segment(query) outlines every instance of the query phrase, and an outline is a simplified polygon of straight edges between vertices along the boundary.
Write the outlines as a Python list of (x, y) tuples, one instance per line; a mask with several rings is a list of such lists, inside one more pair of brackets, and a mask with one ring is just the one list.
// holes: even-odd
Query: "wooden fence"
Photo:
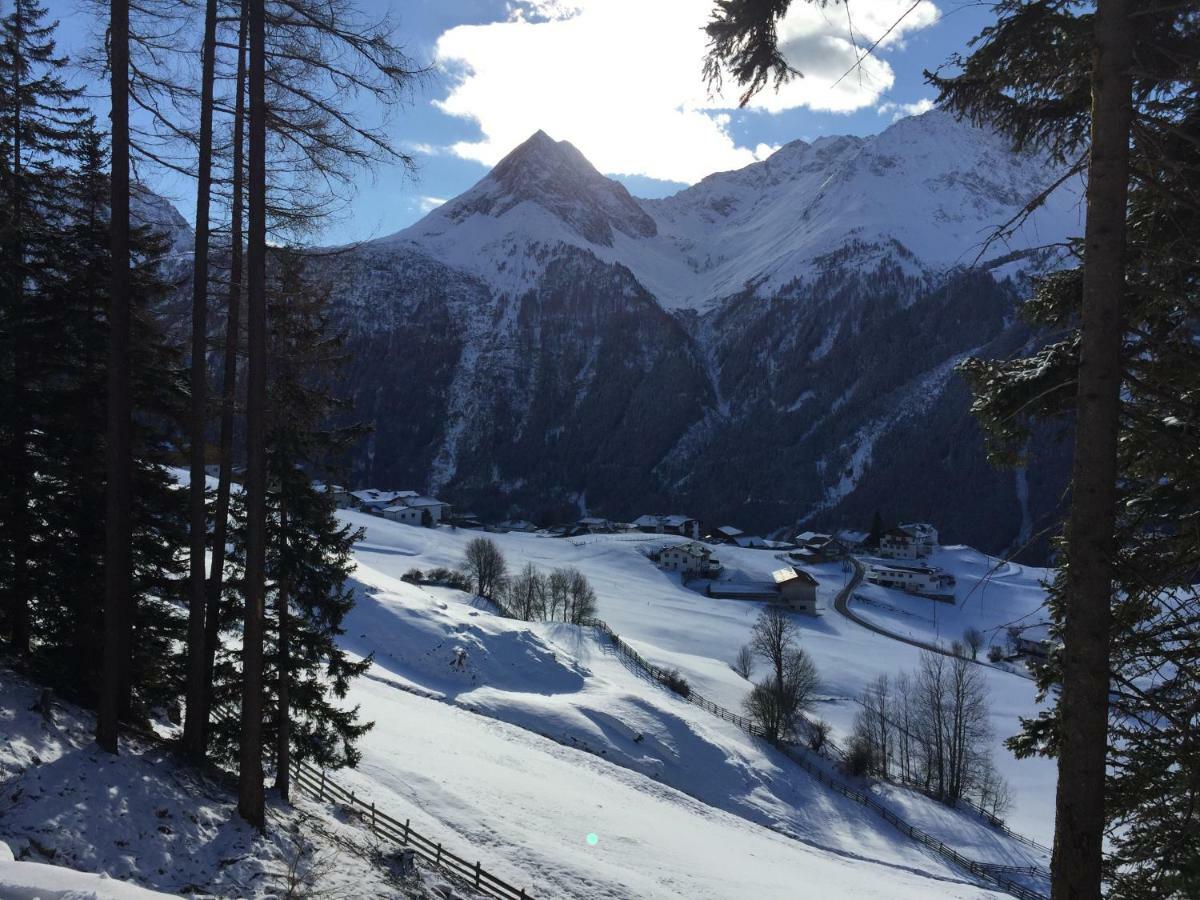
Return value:
[[(790, 759), (819, 781), (843, 796), (872, 810), (887, 822), (918, 843), (930, 849), (943, 858), (991, 883), (1020, 900), (1046, 900), (1046, 896), (1014, 880), (1013, 876), (1047, 877), (1048, 873), (1037, 867), (1013, 867), (987, 864), (968, 858), (940, 840), (908, 823), (869, 794), (852, 787), (829, 773), (826, 766), (812, 760), (819, 754), (792, 743), (778, 742), (774, 745)], [(690, 702), (755, 736), (765, 737), (765, 731), (751, 719), (728, 710), (690, 689), (680, 690), (672, 685), (671, 673), (650, 663), (616, 634), (602, 619), (590, 618), (580, 623), (600, 630), (619, 655)], [(1024, 843), (1039, 846), (1027, 838)]]
[[(417, 856), (473, 888), (477, 893), (498, 900), (531, 900), (531, 895), (523, 888), (516, 888), (484, 869), (479, 861), (471, 862), (444, 848), (442, 843), (419, 833), (407, 819), (402, 823), (376, 807), (375, 803), (358, 796), (335, 782), (326, 772), (306, 763), (292, 759), (289, 768), (293, 786), (318, 801), (336, 804), (351, 812), (360, 823), (378, 837), (414, 851)], [(213, 708), (212, 718), (222, 721), (231, 721), (235, 715), (227, 709)]]

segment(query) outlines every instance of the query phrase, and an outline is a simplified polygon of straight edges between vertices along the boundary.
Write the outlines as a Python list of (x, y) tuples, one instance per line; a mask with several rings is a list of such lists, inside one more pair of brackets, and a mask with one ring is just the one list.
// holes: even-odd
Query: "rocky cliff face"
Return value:
[(799, 523), (864, 525), (877, 508), (890, 520), (924, 518), (940, 523), (945, 537), (998, 551), (1031, 534), (1056, 501), (1065, 469), (1059, 447), (1035, 473), (997, 472), (988, 467), (954, 363), (969, 354), (1006, 355), (1032, 340), (1012, 315), (1028, 272), (1055, 262), (1036, 249), (1073, 233), (1080, 211), (1069, 193), (1000, 242), (986, 238), (1056, 175), (1041, 159), (1012, 155), (998, 137), (935, 112), (898, 123), (875, 138), (833, 138), (788, 144), (764, 162), (709, 178), (669, 199), (642, 202), (594, 170), (574, 147), (538, 132), (478, 184), (407, 230), (322, 263), (335, 286), (336, 321), (350, 336), (351, 365), (345, 383), (359, 417), (374, 423), (375, 435), (352, 462), (355, 483), (428, 489), (480, 514), (564, 518), (581, 508), (617, 518), (673, 509), (763, 532)]

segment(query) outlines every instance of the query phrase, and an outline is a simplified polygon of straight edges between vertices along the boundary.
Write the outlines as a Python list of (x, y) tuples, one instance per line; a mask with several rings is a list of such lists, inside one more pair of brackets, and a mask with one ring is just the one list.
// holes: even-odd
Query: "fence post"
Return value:
[(324, 769), (322, 769), (321, 774), (319, 794), (319, 799), (322, 803), (325, 798), (325, 787), (326, 773)]
[(409, 824), (410, 820), (407, 818), (404, 827), (404, 837), (403, 842), (406, 846), (409, 842)]
[(441, 863), (442, 847), (441, 843), (438, 843), (437, 848), (436, 858), (436, 862), (439, 866)]
[(376, 813), (375, 804), (372, 800), (371, 807), (371, 825), (372, 831), (376, 831)]
[(475, 886), (476, 888), (480, 887), (481, 870), (481, 866), (479, 861), (477, 860), (475, 867)]

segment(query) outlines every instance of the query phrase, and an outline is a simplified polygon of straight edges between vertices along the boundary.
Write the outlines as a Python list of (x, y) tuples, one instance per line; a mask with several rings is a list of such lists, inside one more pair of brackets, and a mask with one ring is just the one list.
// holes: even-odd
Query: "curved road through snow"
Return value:
[[(868, 630), (886, 637), (918, 648), (950, 657), (958, 656), (953, 651), (940, 646), (895, 633), (875, 624), (851, 611), (849, 607), (849, 601), (857, 587), (863, 580), (865, 573), (862, 563), (856, 557), (850, 557), (855, 570), (854, 574), (846, 586), (834, 598), (834, 609), (847, 619)], [(1032, 676), (1010, 669), (992, 665), (983, 660), (969, 659), (979, 665), (1032, 680)]]

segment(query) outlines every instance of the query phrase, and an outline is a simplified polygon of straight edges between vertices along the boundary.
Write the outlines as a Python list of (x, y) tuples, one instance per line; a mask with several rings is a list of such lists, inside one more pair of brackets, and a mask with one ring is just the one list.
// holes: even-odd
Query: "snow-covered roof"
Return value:
[(943, 570), (937, 567), (908, 564), (890, 563), (873, 563), (869, 568), (874, 571), (878, 572), (895, 571), (901, 571), (927, 575), (942, 575), (946, 574)]
[(440, 499), (424, 496), (403, 497), (404, 504), (410, 507), (424, 508), (445, 506), (450, 505)]
[(724, 525), (726, 526), (721, 526), (716, 529), (718, 533), (730, 538), (736, 537), (745, 533), (742, 530), (730, 525)]
[(351, 492), (351, 496), (364, 503), (387, 502), (389, 503), (399, 499), (410, 498), (420, 496), (414, 491), (400, 491), (372, 489), (368, 488)]
[(676, 551), (690, 555), (700, 557), (706, 557), (711, 556), (712, 552), (709, 548), (701, 544), (694, 542), (689, 542), (681, 544), (671, 545), (664, 548), (662, 552)]
[(773, 572), (772, 575), (774, 582), (779, 585), (795, 580), (814, 585), (818, 583), (816, 579), (808, 573), (802, 570), (797, 570), (791, 567), (784, 567)]
[(583, 525), (605, 525), (610, 524), (608, 519), (597, 517), (589, 516), (587, 517), (583, 517), (578, 520), (578, 524)]

